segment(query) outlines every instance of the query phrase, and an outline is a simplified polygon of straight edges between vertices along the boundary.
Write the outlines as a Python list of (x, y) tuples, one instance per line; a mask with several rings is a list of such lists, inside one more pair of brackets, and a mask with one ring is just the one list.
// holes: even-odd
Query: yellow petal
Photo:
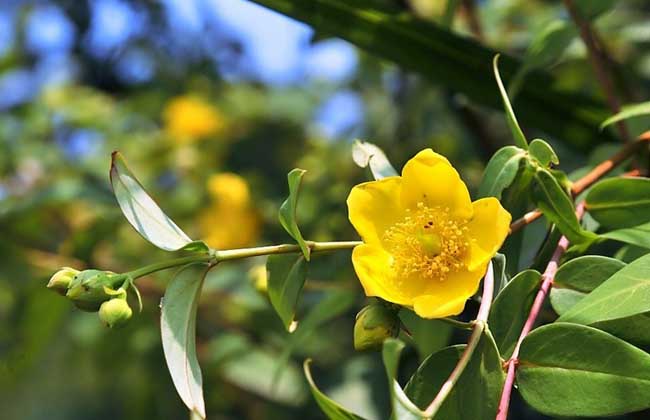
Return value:
[(401, 186), (401, 177), (389, 177), (381, 180), (363, 183), (352, 188), (347, 200), (350, 221), (364, 241), (368, 243), (379, 243), (385, 230), (395, 223), (402, 216), (402, 209), (400, 204)]
[(425, 149), (406, 163), (402, 171), (403, 182), (402, 197), (402, 202), (405, 208), (415, 208), (420, 201), (430, 207), (438, 206), (450, 209), (452, 215), (468, 220), (472, 215), (472, 208), (470, 196), (466, 186), (457, 172), (445, 158), (429, 149)]
[(377, 245), (369, 245), (363, 244), (355, 247), (352, 254), (352, 260), (355, 271), (364, 289), (366, 295), (379, 297), (387, 301), (404, 305), (409, 305), (413, 302), (408, 297), (397, 288), (394, 279), (391, 274), (393, 270), (390, 266), (391, 256), (384, 249)]
[(474, 213), (472, 220), (467, 223), (468, 233), (471, 240), (471, 246), (469, 254), (468, 269), (473, 270), (489, 261), (500, 248), (508, 234), (511, 217), (510, 213), (504, 209), (496, 198), (492, 197), (488, 197), (472, 202)]
[(431, 284), (433, 285), (425, 294), (418, 296), (413, 299), (413, 303), (414, 311), (420, 316), (424, 318), (440, 318), (459, 314), (463, 311), (466, 301), (477, 292), (481, 279), (485, 273), (488, 264), (485, 265), (474, 271), (463, 271), (450, 274), (445, 281)]

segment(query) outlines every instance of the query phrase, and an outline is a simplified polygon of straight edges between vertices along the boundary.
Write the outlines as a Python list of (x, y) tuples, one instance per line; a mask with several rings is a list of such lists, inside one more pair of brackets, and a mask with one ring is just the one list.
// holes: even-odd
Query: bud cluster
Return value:
[(126, 275), (106, 271), (91, 269), (80, 271), (68, 267), (64, 267), (54, 274), (48, 283), (48, 288), (66, 297), (79, 309), (90, 312), (98, 312), (101, 322), (112, 328), (124, 325), (132, 316), (132, 311), (128, 304), (126, 289), (130, 284)]

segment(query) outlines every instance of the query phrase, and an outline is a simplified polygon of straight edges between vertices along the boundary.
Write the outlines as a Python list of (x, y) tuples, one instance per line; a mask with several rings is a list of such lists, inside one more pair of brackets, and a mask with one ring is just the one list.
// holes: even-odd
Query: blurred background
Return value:
[[(96, 314), (82, 313), (44, 287), (51, 274), (62, 266), (126, 271), (169, 257), (140, 238), (122, 216), (107, 181), (111, 150), (121, 150), (138, 177), (162, 207), (189, 235), (220, 249), (288, 242), (289, 238), (277, 222), (277, 209), (287, 194), (286, 173), (296, 166), (307, 170), (300, 201), (299, 219), (304, 235), (313, 240), (356, 240), (356, 234), (348, 223), (345, 200), (352, 185), (368, 179), (368, 173), (352, 162), (350, 150), (355, 137), (380, 145), (397, 168), (423, 147), (431, 147), (451, 160), (474, 191), (485, 164), (495, 149), (512, 142), (502, 112), (477, 105), (456, 91), (361, 50), (351, 44), (245, 0), (65, 0), (55, 1), (1, 0), (0, 9), (0, 417), (4, 419), (175, 419), (188, 417), (166, 370), (159, 335), (159, 302), (171, 271), (139, 280), (146, 309), (118, 332), (102, 327)], [(263, 259), (224, 265), (210, 273), (199, 308), (198, 341), (209, 419), (322, 418), (302, 373), (302, 360), (312, 357), (315, 381), (331, 396), (353, 410), (372, 419), (384, 418), (388, 406), (386, 381), (379, 354), (355, 354), (352, 347), (353, 316), (365, 301), (346, 252), (315, 257), (299, 311), (304, 327), (289, 336), (265, 296)], [(495, 49), (522, 56), (548, 21), (568, 19), (560, 1), (489, 0), (476, 2), (474, 12), (461, 8), (446, 21), (452, 32), (476, 38)], [(595, 22), (620, 70), (628, 102), (645, 100), (650, 83), (650, 6), (641, 0), (612, 3)], [(564, 89), (603, 99), (580, 41), (574, 34), (545, 66)], [(572, 169), (596, 162), (616, 149), (614, 132), (604, 131), (585, 147), (530, 126), (528, 132), (548, 139), (560, 154), (563, 168)], [(405, 318), (417, 341), (404, 355), (403, 367), (407, 372), (431, 352), (463, 337), (454, 335), (445, 325)], [(386, 5), (440, 24), (447, 1), (385, 1)], [(519, 401), (515, 409), (519, 418), (540, 418)], [(637, 134), (648, 121), (640, 119), (629, 126)]]

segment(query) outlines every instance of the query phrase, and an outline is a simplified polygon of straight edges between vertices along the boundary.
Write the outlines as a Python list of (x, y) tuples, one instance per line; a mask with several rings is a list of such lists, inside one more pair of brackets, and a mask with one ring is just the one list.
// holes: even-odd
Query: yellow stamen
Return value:
[(449, 208), (429, 207), (422, 203), (418, 203), (416, 210), (407, 210), (402, 221), (396, 223), (386, 231), (383, 238), (387, 249), (392, 255), (392, 266), (397, 276), (402, 277), (418, 275), (431, 280), (444, 281), (448, 274), (466, 267), (463, 258), (469, 246), (466, 223), (451, 216)]

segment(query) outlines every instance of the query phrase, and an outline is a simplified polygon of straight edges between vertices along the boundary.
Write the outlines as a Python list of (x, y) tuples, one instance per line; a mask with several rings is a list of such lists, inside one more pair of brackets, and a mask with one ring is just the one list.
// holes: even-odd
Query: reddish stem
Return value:
[[(521, 345), (525, 338), (532, 329), (540, 312), (546, 297), (550, 290), (562, 256), (567, 250), (569, 243), (568, 239), (564, 236), (562, 236), (542, 276), (542, 284), (536, 296), (528, 316), (519, 337), (510, 359), (506, 363), (508, 369), (497, 413), (496, 420), (506, 420), (507, 418), (509, 405), (511, 394), (515, 379), (516, 368), (518, 364), (518, 358)], [(581, 202), (576, 209), (576, 215), (580, 219), (584, 212), (584, 202)]]

